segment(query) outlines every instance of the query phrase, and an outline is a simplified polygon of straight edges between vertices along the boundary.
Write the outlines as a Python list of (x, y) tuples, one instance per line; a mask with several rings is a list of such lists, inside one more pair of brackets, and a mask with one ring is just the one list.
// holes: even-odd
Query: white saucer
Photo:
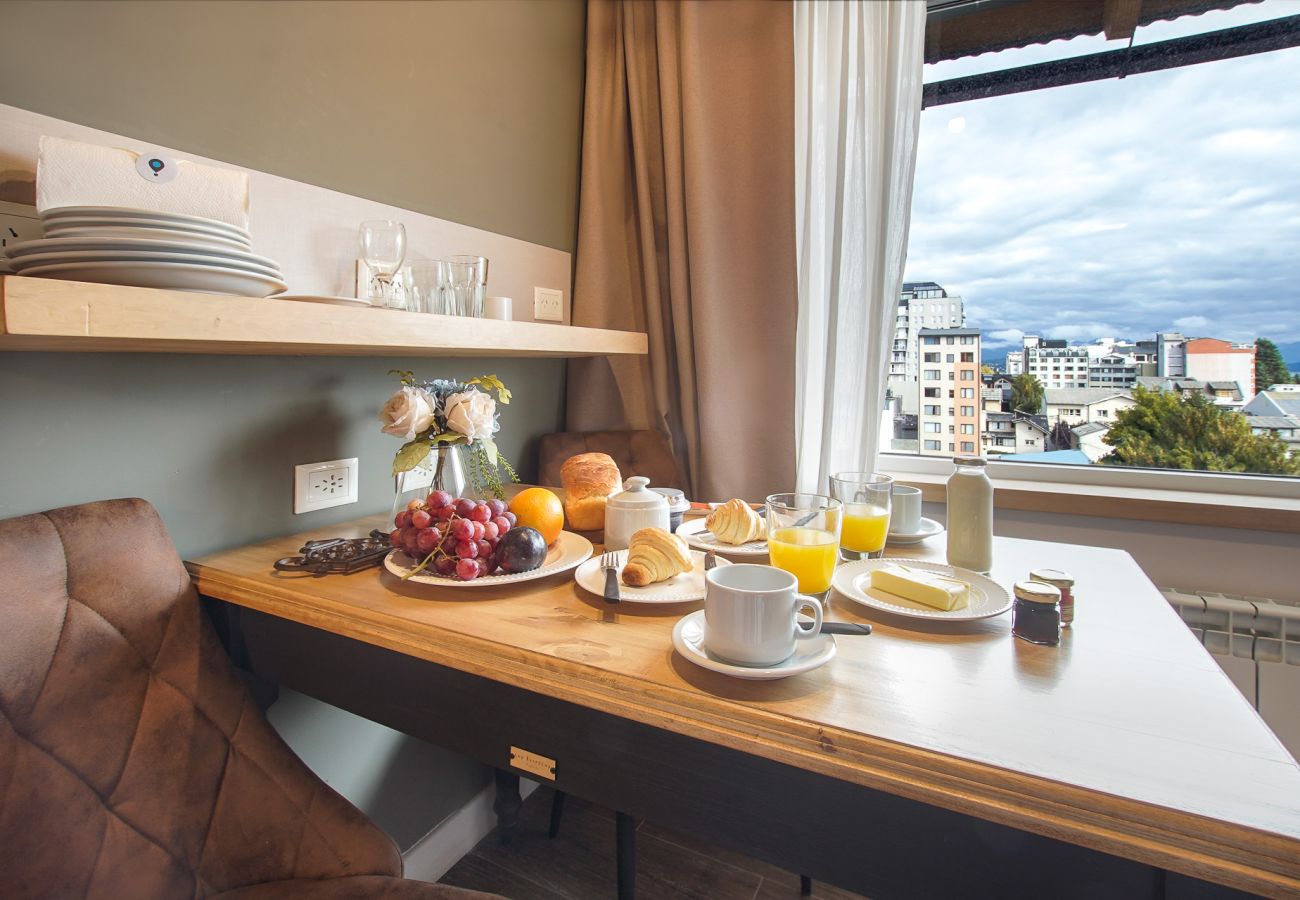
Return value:
[[(1011, 608), (1012, 598), (1006, 590), (988, 577), (972, 571), (942, 564), (894, 557), (844, 563), (836, 568), (832, 586), (837, 593), (854, 602), (869, 608), (909, 617), (933, 620), (972, 621), (1001, 615)], [(935, 572), (964, 581), (970, 586), (969, 602), (965, 608), (947, 611), (923, 605), (871, 586), (870, 571), (890, 565), (900, 565), (914, 569)]]
[(274, 299), (331, 305), (370, 307), (370, 300), (339, 296), (319, 295), (295, 295), (283, 294)]
[(837, 648), (834, 636), (825, 634), (809, 639), (797, 641), (795, 653), (783, 662), (770, 667), (750, 667), (727, 662), (711, 654), (703, 645), (705, 611), (700, 610), (683, 617), (674, 628), (672, 636), (674, 648), (687, 660), (705, 669), (747, 680), (776, 680), (816, 669), (830, 661), (836, 654)]
[(887, 536), (887, 544), (906, 545), (916, 544), (945, 531), (944, 526), (932, 519), (923, 517), (920, 521), (921, 527), (916, 533), (905, 533), (890, 531)]
[[(698, 551), (690, 551), (695, 566), (691, 572), (682, 573), (668, 580), (641, 587), (631, 587), (619, 581), (620, 601), (657, 604), (681, 603), (704, 599), (706, 589), (704, 564), (705, 554)], [(582, 588), (598, 596), (603, 596), (605, 581), (605, 573), (600, 567), (600, 556), (594, 556), (578, 567), (574, 578)], [(614, 552), (620, 571), (627, 558), (628, 550)], [(729, 561), (719, 557), (717, 565), (729, 565)]]
[(688, 545), (697, 549), (738, 556), (764, 557), (768, 555), (767, 540), (753, 541), (738, 545), (729, 544), (719, 540), (707, 528), (707, 517), (701, 517), (687, 520), (677, 528), (676, 533), (685, 539)]

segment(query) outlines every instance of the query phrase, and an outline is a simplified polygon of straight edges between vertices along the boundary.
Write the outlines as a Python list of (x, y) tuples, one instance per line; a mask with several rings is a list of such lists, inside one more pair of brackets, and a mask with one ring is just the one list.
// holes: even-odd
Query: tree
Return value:
[(1072, 448), (1072, 429), (1070, 425), (1063, 421), (1058, 421), (1052, 428), (1047, 438), (1049, 450), (1067, 450)]
[(1190, 394), (1183, 400), (1177, 393), (1150, 391), (1138, 386), (1133, 393), (1135, 405), (1119, 412), (1104, 441), (1115, 448), (1114, 452), (1100, 461), (1104, 464), (1190, 470), (1300, 475), (1300, 458), (1291, 458), (1284, 443), (1274, 435), (1254, 435), (1246, 416), (1219, 408), (1204, 394)]
[(1018, 411), (1036, 415), (1041, 412), (1044, 399), (1044, 390), (1041, 382), (1033, 375), (1029, 373), (1023, 373), (1013, 377), (1011, 383), (1012, 387), (1011, 406), (1012, 411)]
[(1259, 338), (1256, 342), (1256, 350), (1255, 371), (1257, 388), (1262, 391), (1274, 384), (1283, 384), (1292, 382), (1292, 377), (1277, 345), (1267, 338)]

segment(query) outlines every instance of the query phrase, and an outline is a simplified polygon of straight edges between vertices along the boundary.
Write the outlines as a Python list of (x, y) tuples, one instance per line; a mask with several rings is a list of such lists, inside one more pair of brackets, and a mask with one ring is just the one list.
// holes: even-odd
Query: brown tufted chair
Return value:
[(539, 485), (561, 486), (560, 467), (571, 456), (586, 452), (605, 452), (614, 459), (624, 479), (636, 475), (648, 477), (652, 487), (670, 487), (687, 490), (684, 477), (664, 435), (655, 430), (634, 430), (630, 431), (564, 432), (545, 435), (539, 441)]
[(220, 898), (245, 900), (388, 897), (415, 900), (488, 896), (401, 879), (401, 858), (391, 839), (310, 771), (272, 730), (238, 678), (199, 606), (197, 595), (155, 510), (143, 500), (115, 500), (0, 521), (0, 880), (4, 897)]

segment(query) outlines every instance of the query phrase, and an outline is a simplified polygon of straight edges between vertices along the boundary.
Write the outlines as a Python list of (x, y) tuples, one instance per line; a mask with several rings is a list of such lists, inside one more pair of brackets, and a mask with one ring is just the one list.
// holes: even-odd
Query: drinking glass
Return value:
[(482, 317), (488, 270), (488, 260), (480, 256), (460, 254), (451, 256), (444, 260), (446, 276), (444, 291), (444, 309), (447, 314), (465, 316)]
[(408, 266), (411, 276), (408, 288), (408, 307), (410, 311), (437, 314), (444, 314), (443, 297), (443, 287), (446, 277), (443, 271), (445, 265), (441, 260), (418, 259), (412, 261)]
[(796, 576), (800, 592), (822, 596), (829, 590), (837, 560), (843, 517), (843, 503), (836, 498), (815, 494), (783, 493), (769, 496), (766, 500), (769, 556), (772, 564)]
[(840, 555), (842, 560), (849, 561), (883, 557), (889, 528), (893, 479), (890, 475), (867, 472), (842, 472), (830, 478), (831, 496), (844, 503), (843, 522), (840, 543)]
[(406, 232), (403, 223), (389, 220), (373, 220), (362, 222), (359, 233), (361, 256), (378, 285), (378, 291), (368, 291), (368, 298), (372, 305), (405, 308), (405, 296), (399, 302), (394, 290), (393, 277), (401, 267), (406, 255)]

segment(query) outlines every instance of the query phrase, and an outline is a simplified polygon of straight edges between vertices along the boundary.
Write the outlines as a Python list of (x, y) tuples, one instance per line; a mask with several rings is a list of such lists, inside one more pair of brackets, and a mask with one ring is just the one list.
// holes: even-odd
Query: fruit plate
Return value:
[(539, 568), (520, 573), (482, 576), (468, 581), (464, 581), (431, 573), (408, 574), (419, 564), (401, 550), (393, 550), (384, 558), (384, 565), (387, 570), (409, 582), (455, 588), (475, 588), (497, 586), (529, 581), (568, 571), (580, 565), (592, 556), (594, 548), (590, 541), (581, 535), (562, 530), (554, 545), (549, 548), (546, 559)]
[[(987, 577), (970, 570), (941, 564), (897, 557), (887, 557), (841, 564), (836, 569), (832, 585), (839, 594), (856, 603), (870, 608), (903, 616), (944, 621), (971, 621), (996, 616), (1006, 612), (1012, 605), (1011, 597), (1005, 589)], [(914, 602), (871, 586), (871, 570), (897, 564), (914, 569), (935, 572), (964, 581), (971, 586), (968, 607), (950, 611), (945, 611)]]
[(685, 521), (676, 531), (691, 547), (706, 551), (710, 550), (725, 554), (746, 557), (766, 557), (768, 553), (767, 540), (754, 541), (739, 545), (728, 544), (719, 540), (707, 528), (707, 519), (702, 517)]
[[(691, 551), (694, 567), (691, 572), (682, 573), (666, 581), (640, 587), (629, 586), (619, 580), (620, 601), (657, 604), (668, 604), (702, 600), (705, 595), (705, 554), (698, 551)], [(593, 558), (580, 566), (575, 574), (575, 579), (582, 588), (598, 596), (603, 596), (605, 581), (605, 573), (600, 567), (600, 558)], [(620, 573), (627, 558), (628, 550), (614, 552)], [(717, 561), (718, 565), (730, 565), (729, 560), (719, 557)]]

